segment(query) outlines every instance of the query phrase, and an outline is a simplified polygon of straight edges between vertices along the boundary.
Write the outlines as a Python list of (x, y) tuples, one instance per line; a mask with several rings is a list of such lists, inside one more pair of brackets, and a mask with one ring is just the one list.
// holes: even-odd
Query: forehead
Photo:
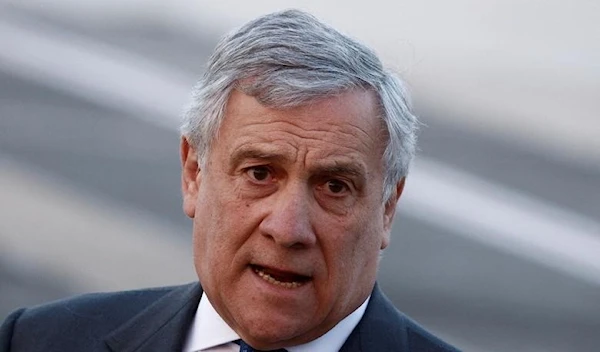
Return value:
[(234, 89), (226, 106), (224, 119), (219, 131), (219, 135), (213, 146), (217, 149), (226, 149), (229, 155), (240, 149), (248, 149), (257, 148), (271, 154), (275, 152), (300, 156), (318, 158), (338, 157), (353, 158), (357, 157), (370, 159), (381, 160), (385, 142), (383, 125), (378, 113), (377, 100), (374, 93), (366, 90), (354, 90), (308, 103), (298, 107), (282, 109), (271, 108), (263, 105), (254, 98)]
[(378, 108), (374, 92), (363, 90), (353, 90), (329, 97), (310, 102), (297, 107), (281, 109), (269, 107), (261, 104), (256, 99), (237, 90), (233, 90), (226, 105), (223, 122), (220, 129), (220, 135), (230, 133), (241, 128), (254, 129), (261, 131), (268, 132), (273, 129), (286, 128), (282, 124), (287, 124), (288, 129), (298, 128), (310, 132), (337, 132), (341, 138), (344, 134), (362, 139), (371, 140), (378, 140), (383, 129), (383, 123), (378, 113)]

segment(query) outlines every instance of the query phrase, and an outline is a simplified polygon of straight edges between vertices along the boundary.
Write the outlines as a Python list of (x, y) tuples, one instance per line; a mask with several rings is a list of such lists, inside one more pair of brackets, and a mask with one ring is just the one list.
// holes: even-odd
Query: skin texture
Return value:
[[(227, 104), (224, 121), (210, 151), (204, 169), (200, 170), (196, 152), (183, 137), (181, 145), (183, 205), (184, 212), (193, 219), (194, 253), (195, 267), (206, 295), (222, 318), (249, 344), (260, 349), (273, 349), (305, 343), (321, 336), (361, 305), (370, 293), (375, 283), (380, 251), (388, 245), (396, 203), (402, 191), (404, 180), (398, 183), (395, 195), (385, 205), (382, 199), (384, 134), (377, 113), (375, 97), (370, 91), (354, 90), (292, 109), (278, 110), (263, 106), (257, 100), (238, 91), (233, 92)], [(311, 279), (296, 287), (290, 288), (267, 282), (252, 269), (251, 264), (305, 276)]]

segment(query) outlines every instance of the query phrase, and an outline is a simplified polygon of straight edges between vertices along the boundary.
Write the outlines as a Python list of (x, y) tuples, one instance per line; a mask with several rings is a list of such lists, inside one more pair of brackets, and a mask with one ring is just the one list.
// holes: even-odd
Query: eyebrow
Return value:
[(365, 174), (363, 168), (353, 163), (337, 162), (333, 165), (326, 165), (316, 166), (312, 172), (316, 174), (333, 175), (346, 175), (360, 178), (364, 180)]
[[(310, 168), (310, 173), (314, 175), (324, 175), (328, 176), (339, 175), (344, 175), (354, 178), (360, 183), (366, 182), (366, 170), (361, 164), (345, 161), (340, 161), (338, 160), (325, 163), (320, 165), (316, 165)], [(285, 163), (289, 161), (289, 157), (276, 151), (266, 150), (260, 148), (244, 146), (231, 153), (230, 166), (234, 168), (241, 164), (245, 160), (251, 159), (258, 160), (262, 160), (275, 163)]]
[(270, 151), (262, 150), (251, 147), (242, 147), (232, 153), (230, 161), (230, 165), (233, 167), (237, 166), (245, 160), (251, 159), (271, 161), (272, 162), (284, 162), (289, 159), (284, 155), (280, 153)]
[(358, 190), (363, 189), (367, 181), (367, 172), (362, 165), (350, 162), (342, 162), (338, 161), (331, 165), (317, 165), (311, 170), (311, 174), (318, 178), (325, 177), (330, 177), (343, 176), (349, 178)]

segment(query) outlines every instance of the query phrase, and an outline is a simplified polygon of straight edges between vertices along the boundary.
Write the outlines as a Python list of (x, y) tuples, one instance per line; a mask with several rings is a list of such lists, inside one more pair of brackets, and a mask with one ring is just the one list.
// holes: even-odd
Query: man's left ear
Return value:
[(405, 176), (396, 184), (395, 192), (391, 195), (389, 200), (386, 202), (384, 212), (383, 222), (385, 237), (382, 243), (381, 249), (386, 248), (389, 244), (391, 233), (391, 228), (396, 209), (397, 203), (403, 191), (405, 182)]

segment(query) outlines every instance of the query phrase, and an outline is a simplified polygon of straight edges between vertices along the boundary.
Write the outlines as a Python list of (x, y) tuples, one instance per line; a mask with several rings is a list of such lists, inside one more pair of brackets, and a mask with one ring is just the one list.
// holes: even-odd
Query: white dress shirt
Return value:
[[(182, 352), (239, 352), (239, 345), (232, 342), (241, 339), (236, 332), (232, 330), (216, 311), (206, 296), (202, 294), (194, 319), (188, 332), (186, 341)], [(357, 309), (341, 321), (325, 334), (317, 339), (305, 344), (289, 347), (283, 347), (289, 352), (338, 352), (346, 340), (363, 316), (370, 298), (370, 296)]]

